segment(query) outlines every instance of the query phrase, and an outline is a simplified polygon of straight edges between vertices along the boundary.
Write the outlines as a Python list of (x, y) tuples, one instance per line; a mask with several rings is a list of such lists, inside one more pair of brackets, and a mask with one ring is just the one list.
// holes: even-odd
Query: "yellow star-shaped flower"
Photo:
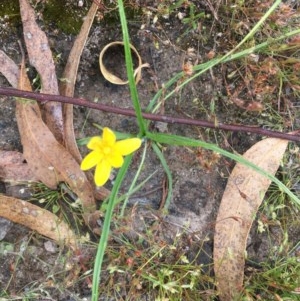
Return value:
[(92, 137), (87, 146), (88, 148), (92, 150), (83, 160), (81, 163), (81, 169), (85, 171), (92, 168), (96, 166), (94, 177), (95, 182), (97, 186), (102, 186), (106, 183), (109, 178), (112, 168), (120, 168), (123, 164), (124, 161), (123, 156), (128, 155), (138, 149), (141, 145), (142, 140), (138, 138), (132, 138), (119, 141), (116, 141), (116, 137), (114, 133), (109, 128), (105, 127), (103, 130), (102, 137)]

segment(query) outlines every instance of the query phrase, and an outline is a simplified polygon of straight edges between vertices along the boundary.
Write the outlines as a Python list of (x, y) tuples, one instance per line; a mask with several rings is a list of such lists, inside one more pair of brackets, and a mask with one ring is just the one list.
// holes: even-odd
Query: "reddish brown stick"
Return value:
[[(198, 126), (206, 128), (236, 132), (245, 132), (258, 134), (264, 136), (283, 139), (296, 142), (300, 142), (300, 136), (297, 134), (300, 130), (291, 133), (287, 133), (269, 130), (254, 126), (249, 126), (234, 124), (224, 124), (220, 123), (216, 124), (208, 121), (189, 118), (176, 117), (147, 113), (143, 113), (143, 117), (148, 120), (157, 121), (174, 124), (174, 123), (188, 125)], [(44, 103), (50, 101), (55, 101), (65, 103), (69, 103), (75, 105), (82, 106), (111, 113), (135, 117), (135, 112), (131, 109), (127, 109), (99, 103), (95, 103), (87, 100), (86, 99), (69, 97), (24, 91), (12, 88), (0, 87), (0, 95), (11, 96), (22, 98), (32, 99)]]

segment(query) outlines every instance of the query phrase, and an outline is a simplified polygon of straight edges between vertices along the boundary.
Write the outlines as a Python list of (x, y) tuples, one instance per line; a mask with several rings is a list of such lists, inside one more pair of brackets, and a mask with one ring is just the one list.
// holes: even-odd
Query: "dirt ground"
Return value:
[[(142, 181), (155, 172), (154, 176), (129, 200), (128, 215), (135, 211), (132, 231), (140, 231), (142, 227), (140, 220), (149, 218), (149, 214), (160, 217), (163, 229), (159, 234), (161, 239), (168, 243), (172, 243), (174, 235), (179, 232), (189, 233), (192, 241), (190, 245), (184, 240), (187, 255), (191, 258), (197, 256), (197, 264), (211, 264), (213, 229), (218, 207), (229, 175), (234, 163), (227, 159), (221, 157), (214, 160), (210, 152), (179, 147), (168, 147), (163, 151), (174, 178), (173, 196), (168, 214), (164, 215), (159, 209), (163, 198), (163, 190), (165, 174), (156, 156), (149, 148), (140, 179)], [(0, 218), (0, 300), (1, 292), (9, 295), (11, 299), (31, 293), (31, 297), (23, 300), (89, 300), (91, 291), (86, 281), (82, 280), (65, 290), (59, 283), (68, 273), (65, 269), (67, 262), (61, 262), (61, 258), (68, 258), (67, 251), (19, 225)], [(145, 108), (159, 87), (179, 71), (187, 60), (200, 63), (207, 60), (207, 54), (212, 50), (220, 54), (226, 50), (217, 31), (209, 34), (209, 26), (204, 36), (195, 30), (186, 34), (187, 26), (182, 23), (175, 13), (165, 18), (159, 17), (157, 23), (153, 24), (153, 17), (140, 12), (135, 12), (128, 22), (132, 43), (138, 49), (143, 61), (150, 64), (150, 68), (143, 70), (143, 76), (138, 88), (141, 105)], [(214, 103), (218, 121), (223, 122), (238, 122), (242, 120), (244, 124), (255, 124), (258, 119), (261, 124), (265, 118), (256, 112), (246, 112), (227, 100), (224, 82), (224, 69), (218, 68), (203, 75), (166, 101), (163, 107), (163, 114), (175, 116), (188, 116), (193, 118), (214, 120), (209, 107)], [(100, 50), (109, 42), (122, 40), (121, 28), (113, 19), (106, 21), (105, 16), (102, 21), (95, 22), (83, 53), (77, 78), (76, 95), (90, 100), (126, 108), (132, 107), (128, 87), (113, 85), (106, 81), (100, 72), (98, 60)], [(154, 123), (150, 126), (158, 131), (196, 138), (215, 143), (221, 147), (242, 153), (261, 138), (247, 134), (218, 132), (197, 127)], [(78, 138), (99, 134), (99, 130), (92, 125), (95, 123), (122, 132), (136, 133), (137, 125), (134, 118), (110, 114), (84, 108), (76, 107), (74, 113), (75, 131)], [(0, 150), (22, 150), (14, 112), (14, 99), (0, 96)], [(57, 74), (61, 75), (75, 36), (55, 27), (55, 22), (45, 27), (41, 18), (41, 24), (49, 39), (53, 52), (57, 57)], [(2, 17), (0, 25), (1, 48), (18, 63), (21, 59), (16, 40), (22, 39), (22, 30), (20, 25), (8, 30), (7, 20)], [(251, 259), (258, 262), (268, 258), (268, 246), (273, 243), (270, 238), (256, 231), (258, 225), (254, 225), (249, 238), (247, 251)], [(25, 185), (1, 182), (0, 193), (29, 200), (33, 192)], [(138, 165), (138, 160), (134, 160), (122, 189), (125, 192)], [(121, 73), (117, 59), (123, 55), (111, 52), (105, 60), (113, 59), (112, 68)], [(0, 75), (0, 86), (8, 86), (7, 81)], [(148, 1), (145, 7), (158, 7), (156, 2)], [(91, 248), (86, 251), (91, 258), (95, 253), (95, 249)], [(292, 228), (295, 239), (299, 236), (299, 232)], [(140, 300), (151, 300), (146, 295)], [(34, 69), (28, 72), (34, 77)], [(107, 188), (111, 187), (112, 183), (108, 183)], [(204, 11), (209, 9), (203, 5)], [(198, 252), (201, 248), (206, 252)], [(87, 151), (82, 147), (83, 154)], [(193, 47), (193, 52), (187, 52)]]

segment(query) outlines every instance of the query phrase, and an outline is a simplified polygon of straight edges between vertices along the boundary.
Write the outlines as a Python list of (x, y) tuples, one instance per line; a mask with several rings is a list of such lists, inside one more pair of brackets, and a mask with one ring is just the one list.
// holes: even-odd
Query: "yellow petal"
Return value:
[(106, 183), (109, 178), (111, 170), (111, 166), (107, 160), (102, 160), (96, 167), (94, 178), (95, 182), (97, 186), (102, 186)]
[(95, 136), (96, 137), (92, 137), (89, 142), (88, 141), (87, 148), (88, 148), (92, 150), (101, 149), (102, 142), (102, 138), (101, 137)]
[(107, 158), (107, 159), (111, 165), (112, 167), (116, 168), (120, 168), (123, 164), (124, 160), (122, 156), (119, 152), (112, 152)]
[(113, 146), (115, 144), (116, 138), (115, 134), (110, 129), (106, 127), (103, 130), (102, 138), (103, 136), (103, 142), (110, 146)]
[(139, 148), (141, 146), (142, 140), (138, 138), (129, 138), (131, 139), (127, 139), (116, 142), (115, 147), (114, 145), (114, 150), (123, 156), (125, 156), (133, 152)]
[(96, 151), (92, 151), (85, 157), (81, 163), (81, 169), (83, 170), (87, 170), (95, 166), (103, 159), (103, 155), (100, 153)]

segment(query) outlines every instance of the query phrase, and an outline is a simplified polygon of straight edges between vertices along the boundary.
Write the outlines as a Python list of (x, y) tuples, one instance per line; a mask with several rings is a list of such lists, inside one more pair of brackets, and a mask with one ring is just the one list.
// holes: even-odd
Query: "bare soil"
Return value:
[[(189, 258), (197, 257), (196, 264), (211, 264), (213, 230), (218, 207), (229, 175), (234, 163), (225, 158), (214, 158), (210, 152), (180, 147), (166, 147), (163, 152), (174, 177), (173, 187), (174, 191), (168, 214), (163, 214), (160, 209), (162, 205), (165, 174), (157, 158), (149, 147), (146, 162), (139, 180), (141, 182), (154, 172), (154, 176), (130, 199), (127, 214), (132, 214), (134, 219), (130, 234), (145, 230), (144, 220), (151, 224), (155, 218), (149, 219), (149, 215), (160, 219), (161, 230), (158, 234), (161, 240), (171, 244), (177, 232), (188, 233), (190, 240), (183, 238), (183, 245)], [(66, 289), (62, 284), (63, 279), (70, 276), (66, 267), (70, 261), (74, 260), (62, 246), (51, 245), (50, 241), (18, 225), (0, 218), (0, 294), (10, 299), (31, 293), (29, 300), (89, 300), (91, 291), (88, 281), (83, 279)], [(167, 18), (159, 17), (157, 23), (153, 25), (153, 18), (138, 12), (128, 21), (132, 43), (138, 49), (143, 61), (150, 63), (150, 68), (143, 70), (143, 76), (138, 88), (141, 105), (145, 108), (155, 93), (165, 82), (182, 69), (185, 62), (199, 63), (207, 60), (207, 54), (212, 50), (221, 54), (224, 50), (217, 31), (210, 33), (211, 25), (202, 35), (196, 30), (190, 30), (186, 35), (187, 28), (174, 13)], [(201, 76), (165, 102), (161, 112), (167, 115), (207, 119), (214, 120), (209, 107), (214, 103), (218, 121), (222, 122), (233, 121), (238, 122), (242, 119), (245, 124), (254, 124), (258, 118), (261, 122), (264, 117), (255, 112), (246, 112), (228, 101), (224, 84), (224, 69), (219, 68)], [(128, 86), (115, 86), (106, 81), (99, 70), (98, 56), (101, 49), (109, 42), (122, 40), (122, 33), (119, 23), (105, 19), (95, 22), (83, 53), (76, 86), (76, 95), (91, 100), (126, 108), (132, 107)], [(261, 138), (254, 135), (235, 133), (227, 133), (173, 124), (152, 123), (151, 127), (156, 130), (204, 140), (210, 142), (217, 143), (220, 147), (242, 153)], [(78, 138), (99, 134), (99, 130), (93, 126), (94, 123), (112, 128), (121, 132), (137, 133), (137, 125), (134, 118), (110, 114), (99, 111), (76, 107), (74, 112), (75, 132)], [(14, 112), (14, 99), (0, 96), (0, 150), (22, 150)], [(55, 20), (51, 26), (44, 26), (41, 17), (41, 23), (49, 38), (54, 56), (57, 56), (57, 72), (60, 77), (75, 36), (55, 28)], [(0, 29), (1, 48), (18, 63), (21, 60), (17, 40), (22, 38), (22, 31), (20, 25), (14, 27), (9, 35), (2, 19)], [(258, 262), (269, 257), (270, 238), (256, 231), (258, 225), (254, 225), (249, 240), (248, 256)], [(19, 198), (30, 199), (32, 192), (29, 186), (13, 183), (1, 183), (0, 192)], [(122, 189), (124, 193), (128, 187), (138, 165), (140, 155), (138, 152)], [(112, 68), (122, 73), (119, 67), (122, 54), (110, 53), (116, 63)], [(90, 248), (85, 255), (88, 259), (86, 266), (91, 269), (95, 249)], [(7, 81), (0, 75), (0, 86), (8, 86)], [(158, 3), (151, 1), (144, 6), (156, 8)], [(274, 239), (279, 244), (282, 238), (274, 234)], [(35, 71), (30, 69), (29, 74), (34, 77)], [(299, 231), (295, 231), (295, 240), (299, 235)], [(144, 296), (139, 300), (151, 300)], [(208, 8), (203, 5), (202, 9), (208, 12)], [(193, 47), (192, 54), (187, 51)], [(92, 240), (97, 241), (96, 237), (92, 236)], [(206, 251), (199, 253), (200, 248)], [(113, 181), (106, 186), (111, 187)], [(82, 147), (83, 154), (87, 151)]]

